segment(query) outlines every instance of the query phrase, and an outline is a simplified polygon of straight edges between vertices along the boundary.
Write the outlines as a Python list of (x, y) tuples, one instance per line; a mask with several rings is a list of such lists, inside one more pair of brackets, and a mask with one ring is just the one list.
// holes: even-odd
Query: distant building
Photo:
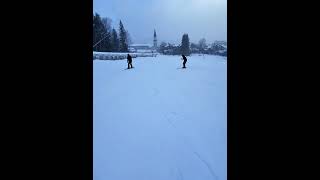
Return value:
[(132, 53), (136, 52), (136, 49), (132, 47), (129, 45), (129, 49), (128, 47), (129, 52), (134, 52)]
[(153, 51), (153, 46), (150, 44), (132, 44), (130, 45), (129, 46), (129, 51), (132, 52), (153, 52), (154, 50)]
[(156, 32), (154, 29), (153, 41), (153, 45), (149, 44), (133, 44), (129, 45), (129, 52), (131, 52), (152, 53), (157, 52), (158, 47), (157, 46), (157, 37)]

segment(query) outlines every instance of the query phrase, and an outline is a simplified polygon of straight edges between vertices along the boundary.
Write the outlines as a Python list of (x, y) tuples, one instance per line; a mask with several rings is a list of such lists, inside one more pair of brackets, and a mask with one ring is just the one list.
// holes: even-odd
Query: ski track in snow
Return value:
[[(175, 132), (180, 138), (184, 143), (187, 148), (190, 149), (201, 163), (204, 164), (212, 176), (215, 180), (218, 180), (218, 177), (214, 171), (209, 163), (201, 157), (197, 151), (194, 151), (192, 147), (189, 142), (191, 142), (183, 135), (178, 133), (177, 128), (174, 123), (172, 119), (172, 118), (175, 119), (178, 117), (176, 112), (170, 112), (169, 115), (171, 115), (171, 118), (166, 117), (166, 118), (171, 126), (175, 129)], [(178, 169), (180, 176), (178, 177), (182, 177), (181, 174), (180, 170)]]
[(218, 180), (218, 176), (216, 174), (213, 170), (211, 166), (207, 161), (202, 158), (201, 157), (195, 150), (194, 152), (193, 152), (200, 161), (206, 166), (210, 173), (214, 178), (216, 180)]
[(165, 114), (164, 119), (166, 119), (171, 126), (175, 129), (176, 129), (176, 127), (174, 123), (173, 122), (172, 117), (170, 117), (171, 115), (172, 114), (169, 113)]
[(179, 168), (177, 168), (178, 172), (178, 176), (179, 174), (178, 179), (179, 180), (183, 180), (183, 175)]

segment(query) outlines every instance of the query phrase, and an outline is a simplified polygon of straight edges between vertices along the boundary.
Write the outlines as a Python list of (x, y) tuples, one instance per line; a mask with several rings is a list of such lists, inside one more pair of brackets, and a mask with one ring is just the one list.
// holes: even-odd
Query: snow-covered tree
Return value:
[(207, 47), (206, 43), (206, 39), (205, 38), (201, 38), (203, 39), (200, 39), (199, 44), (199, 48), (202, 53), (203, 53), (205, 48)]
[(159, 51), (161, 52), (159, 53), (165, 53), (163, 52), (167, 49), (165, 48), (167, 45), (167, 43), (163, 42), (161, 42)]
[(126, 39), (127, 45), (129, 45), (133, 43), (132, 40), (131, 36), (128, 31), (127, 29), (126, 32)]

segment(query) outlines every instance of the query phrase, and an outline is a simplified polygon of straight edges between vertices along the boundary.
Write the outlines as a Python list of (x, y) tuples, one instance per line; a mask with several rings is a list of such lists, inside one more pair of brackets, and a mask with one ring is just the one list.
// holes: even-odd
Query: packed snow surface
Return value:
[(169, 56), (159, 55), (155, 57), (138, 57), (133, 59), (133, 69), (128, 69), (126, 60), (113, 61), (97, 60), (93, 61), (93, 170), (94, 180), (227, 180), (227, 57), (208, 55), (201, 56), (195, 55), (188, 57), (187, 68), (182, 69), (182, 63), (181, 56)]

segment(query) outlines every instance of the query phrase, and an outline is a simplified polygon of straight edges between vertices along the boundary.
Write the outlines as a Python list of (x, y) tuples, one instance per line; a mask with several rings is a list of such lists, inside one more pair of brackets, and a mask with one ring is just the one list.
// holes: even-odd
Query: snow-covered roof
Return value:
[(168, 46), (177, 47), (181, 45), (182, 44), (173, 44), (169, 43), (164, 47), (170, 47)]
[(154, 50), (137, 50), (137, 52), (152, 52)]
[(132, 47), (143, 46), (152, 47), (154, 45), (148, 44), (132, 44), (128, 46)]
[(225, 50), (220, 50), (217, 52), (221, 53), (228, 52)]

